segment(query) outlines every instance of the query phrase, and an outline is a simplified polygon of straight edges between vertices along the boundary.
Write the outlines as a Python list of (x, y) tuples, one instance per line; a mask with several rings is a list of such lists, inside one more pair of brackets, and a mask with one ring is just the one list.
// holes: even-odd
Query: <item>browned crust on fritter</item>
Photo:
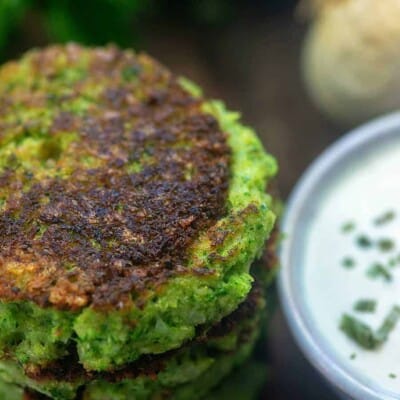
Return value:
[[(88, 373), (80, 366), (76, 352), (72, 349), (73, 356), (55, 363), (44, 369), (35, 369), (35, 371), (26, 371), (28, 377), (37, 381), (54, 380), (59, 380), (71, 382), (83, 376), (87, 379), (92, 379), (97, 378), (104, 379), (110, 382), (117, 382), (125, 379), (132, 379), (141, 375), (150, 376), (156, 378), (157, 374), (164, 369), (165, 361), (182, 350), (175, 350), (159, 355), (145, 356), (121, 370), (107, 373)], [(199, 328), (198, 337), (192, 342), (187, 344), (186, 347), (200, 343), (204, 343), (209, 340), (227, 335), (235, 329), (238, 324), (255, 313), (262, 298), (264, 289), (260, 283), (256, 280), (251, 291), (245, 301), (238, 308), (235, 312), (224, 318), (216, 325), (211, 329), (200, 332), (203, 328)], [(278, 264), (276, 249), (279, 239), (279, 231), (276, 227), (271, 234), (270, 238), (266, 244), (262, 258), (253, 263), (252, 270), (262, 274), (270, 272), (276, 268)], [(37, 392), (26, 389), (23, 400), (46, 400), (51, 399), (46, 396)], [(245, 343), (248, 339), (248, 335), (252, 333), (245, 330), (241, 333), (240, 342)], [(82, 397), (78, 393), (77, 400)]]
[[(76, 310), (89, 305), (102, 309), (128, 306), (133, 296), (178, 274), (185, 273), (186, 251), (196, 236), (223, 215), (229, 177), (229, 148), (216, 120), (201, 111), (202, 101), (193, 97), (181, 88), (174, 75), (146, 55), (122, 51), (114, 47), (91, 50), (88, 75), (67, 88), (70, 98), (80, 98), (86, 79), (96, 80), (102, 87), (100, 97), (81, 115), (62, 111), (63, 97), (52, 97), (51, 101), (60, 109), (54, 116), (48, 136), (71, 131), (78, 133), (78, 141), (74, 143), (76, 154), (93, 158), (100, 163), (92, 168), (84, 167), (77, 162), (68, 178), (46, 177), (36, 180), (31, 171), (18, 175), (11, 166), (0, 174), (0, 185), (16, 195), (10, 195), (5, 209), (0, 211), (0, 299), (5, 300), (30, 300), (42, 306), (52, 305), (57, 308)], [(46, 80), (55, 79), (53, 62), (63, 53), (71, 65), (81, 56), (82, 48), (74, 46), (52, 47), (31, 55), (32, 73)], [(26, 107), (44, 107), (51, 93), (42, 93), (40, 84), (0, 93), (1, 102), (7, 110), (16, 104)], [(142, 160), (144, 155), (150, 160), (139, 172), (129, 172), (129, 166)], [(135, 80), (127, 82), (124, 78), (124, 71), (135, 70)], [(22, 276), (15, 276), (15, 270), (21, 271)]]
[[(25, 371), (29, 377), (37, 381), (54, 380), (60, 380), (70, 382), (83, 377), (86, 379), (104, 379), (110, 382), (116, 382), (126, 379), (133, 379), (139, 376), (150, 376), (156, 379), (158, 373), (164, 369), (165, 362), (183, 349), (175, 350), (159, 355), (144, 356), (139, 360), (118, 371), (102, 373), (88, 373), (81, 366), (78, 361), (78, 357), (75, 350), (71, 349), (73, 355), (68, 358), (55, 363), (45, 368)], [(236, 311), (224, 318), (216, 325), (211, 329), (200, 332), (195, 340), (184, 347), (194, 346), (198, 344), (204, 343), (209, 340), (227, 335), (235, 329), (244, 319), (252, 316), (256, 311), (263, 296), (264, 287), (256, 280), (250, 293), (245, 301), (240, 305)], [(252, 270), (261, 274), (275, 269), (277, 264), (276, 249), (279, 236), (278, 229), (275, 228), (270, 237), (266, 245), (264, 254), (262, 258), (254, 263)], [(25, 389), (23, 400), (46, 400), (50, 398), (37, 392), (32, 391)], [(239, 339), (241, 343), (245, 343), (248, 339), (250, 332), (242, 331)], [(78, 394), (77, 400), (82, 397)]]
[[(96, 378), (105, 379), (112, 382), (116, 382), (125, 378), (133, 378), (142, 375), (155, 377), (159, 372), (163, 370), (166, 360), (178, 353), (181, 349), (171, 351), (157, 355), (147, 355), (117, 371), (97, 373), (89, 372), (85, 371), (79, 362), (78, 356), (74, 347), (72, 347), (69, 352), (70, 356), (66, 359), (59, 360), (44, 368), (36, 367), (25, 371), (28, 377), (37, 381), (52, 380), (59, 380), (71, 382), (83, 376), (87, 379), (92, 379)], [(210, 329), (205, 329), (199, 326), (196, 338), (191, 342), (186, 344), (185, 347), (194, 346), (198, 344), (204, 344), (209, 340), (225, 336), (231, 332), (247, 318), (251, 318), (257, 310), (261, 301), (264, 296), (264, 289), (262, 283), (256, 278), (251, 291), (244, 302), (232, 313), (225, 317), (216, 325)], [(257, 265), (252, 267), (253, 272), (255, 269), (261, 275), (271, 272), (276, 266), (277, 261), (276, 254), (276, 248), (279, 236), (278, 230), (275, 228), (266, 244), (264, 255), (260, 260), (256, 261)], [(242, 331), (240, 337), (240, 341), (246, 342), (250, 332)]]
[[(77, 354), (76, 349), (72, 346), (69, 352), (69, 357), (55, 362), (47, 366), (42, 368), (36, 366), (33, 368), (24, 370), (28, 377), (37, 381), (54, 380), (59, 380), (71, 382), (81, 377), (85, 377), (85, 379), (93, 379), (97, 378), (115, 382), (127, 378), (134, 378), (138, 376), (150, 376), (154, 377), (164, 369), (165, 362), (171, 357), (179, 353), (182, 349), (174, 350), (158, 355), (147, 355), (117, 371), (97, 373), (85, 371), (79, 362), (79, 358)], [(256, 312), (264, 296), (264, 288), (261, 282), (256, 279), (250, 292), (245, 301), (231, 314), (223, 318), (220, 322), (210, 329), (199, 327), (196, 337), (192, 342), (185, 344), (185, 348), (205, 343), (210, 340), (228, 335), (231, 332), (246, 319), (252, 317)], [(276, 268), (276, 258), (275, 251), (279, 235), (276, 228), (265, 246), (265, 251), (264, 256), (253, 264), (252, 270), (255, 275), (261, 275)], [(252, 333), (243, 330), (240, 335), (239, 341), (243, 343), (248, 342), (248, 335)]]
[[(45, 367), (39, 367), (35, 366), (31, 368), (27, 367), (25, 370), (26, 375), (30, 378), (37, 381), (56, 380), (71, 382), (83, 377), (85, 380), (102, 379), (112, 382), (116, 382), (125, 379), (131, 379), (141, 376), (147, 376), (156, 377), (159, 372), (163, 371), (166, 362), (172, 357), (180, 353), (183, 349), (173, 350), (157, 355), (147, 355), (143, 356), (138, 360), (130, 364), (126, 365), (123, 369), (110, 372), (87, 372), (79, 362), (79, 358), (75, 348), (71, 346), (68, 357), (57, 361), (50, 364)], [(191, 342), (185, 345), (184, 349), (227, 335), (231, 332), (246, 318), (251, 317), (256, 311), (262, 298), (262, 291), (256, 284), (244, 303), (242, 303), (235, 312), (224, 318), (215, 326), (207, 332), (201, 335)], [(242, 331), (239, 339), (241, 343), (245, 343), (248, 339), (249, 332)]]
[[(43, 394), (32, 390), (26, 389), (24, 391), (22, 400), (51, 400), (51, 398)], [(83, 397), (83, 393), (82, 395), (81, 390), (79, 390), (77, 395), (74, 400), (81, 400)]]
[(271, 233), (270, 237), (266, 244), (265, 249), (261, 258), (255, 262), (262, 268), (266, 268), (268, 270), (265, 272), (270, 272), (278, 268), (279, 262), (277, 251), (278, 243), (279, 245), (280, 234), (278, 226), (275, 226)]
[(25, 389), (22, 400), (50, 400), (50, 398), (40, 393), (34, 391), (28, 390), (30, 389)]

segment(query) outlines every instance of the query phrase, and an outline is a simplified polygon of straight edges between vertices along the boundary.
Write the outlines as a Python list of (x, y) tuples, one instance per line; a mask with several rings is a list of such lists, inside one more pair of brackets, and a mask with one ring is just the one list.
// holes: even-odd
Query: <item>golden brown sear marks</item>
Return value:
[[(106, 372), (87, 372), (80, 363), (76, 348), (72, 345), (68, 352), (69, 356), (44, 367), (35, 366), (31, 368), (26, 367), (25, 372), (28, 377), (39, 382), (50, 380), (73, 382), (79, 379), (89, 380), (98, 379), (103, 379), (109, 382), (118, 382), (124, 379), (134, 379), (140, 376), (149, 376), (155, 379), (158, 373), (165, 369), (166, 362), (173, 357), (195, 346), (202, 346), (209, 340), (226, 336), (235, 330), (240, 329), (238, 345), (243, 344), (247, 342), (252, 333), (252, 325), (243, 328), (243, 322), (254, 318), (259, 309), (264, 296), (263, 283), (256, 279), (252, 289), (244, 302), (231, 314), (223, 318), (220, 322), (210, 329), (199, 327), (196, 338), (179, 349), (169, 351), (159, 355), (144, 355), (138, 360), (118, 370)], [(276, 228), (265, 246), (264, 256), (252, 265), (252, 271), (257, 275), (269, 272), (276, 267), (277, 260), (274, 251), (278, 243), (279, 236)], [(24, 400), (44, 400), (48, 398), (36, 392), (26, 390)]]
[[(216, 120), (201, 111), (202, 100), (195, 98), (181, 88), (175, 76), (146, 55), (125, 52), (113, 47), (87, 50), (75, 45), (51, 47), (31, 54), (25, 64), (27, 83), (0, 84), (0, 101), (4, 106), (0, 114), (0, 148), (14, 141), (17, 151), (0, 173), (0, 298), (7, 300), (28, 299), (40, 305), (76, 310), (89, 305), (101, 309), (128, 306), (133, 295), (186, 271), (187, 249), (199, 232), (209, 227), (224, 214), (229, 176), (229, 148)], [(3, 78), (19, 67), (12, 63), (3, 67)], [(18, 117), (8, 121), (5, 109), (18, 113)], [(32, 140), (37, 144), (29, 155)]]

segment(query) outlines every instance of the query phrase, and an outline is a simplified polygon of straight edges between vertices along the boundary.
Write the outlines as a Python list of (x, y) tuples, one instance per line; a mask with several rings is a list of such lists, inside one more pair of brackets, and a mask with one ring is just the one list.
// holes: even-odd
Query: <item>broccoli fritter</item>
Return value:
[(200, 398), (216, 385), (239, 363), (248, 356), (258, 335), (261, 315), (265, 309), (262, 288), (256, 285), (247, 298), (236, 311), (226, 317), (217, 325), (201, 333), (191, 342), (177, 349), (158, 355), (144, 356), (132, 363), (112, 372), (88, 372), (80, 365), (77, 357), (71, 355), (44, 368), (29, 369), (23, 370), (17, 363), (10, 361), (0, 361), (0, 380), (6, 383), (28, 388), (56, 400), (73, 400), (83, 393), (83, 398), (96, 400), (105, 399), (128, 399), (142, 400), (178, 398), (187, 399)]
[(260, 254), (276, 219), (266, 189), (269, 179), (276, 173), (276, 162), (264, 150), (254, 132), (240, 123), (238, 114), (228, 111), (221, 102), (205, 99), (193, 84), (178, 77), (147, 55), (110, 46), (105, 48), (86, 48), (70, 44), (30, 51), (20, 59), (0, 66), (0, 356), (17, 363), (27, 370), (41, 369), (75, 353), (86, 372), (113, 371), (144, 356), (170, 351), (195, 338), (200, 326), (210, 327), (235, 310), (249, 295), (253, 279), (249, 272), (250, 265)]

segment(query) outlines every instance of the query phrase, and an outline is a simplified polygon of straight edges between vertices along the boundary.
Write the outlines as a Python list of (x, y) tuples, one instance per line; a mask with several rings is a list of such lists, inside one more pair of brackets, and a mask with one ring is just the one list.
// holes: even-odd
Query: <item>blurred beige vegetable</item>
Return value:
[(311, 4), (314, 19), (306, 38), (303, 50), (303, 74), (309, 93), (319, 108), (335, 121), (347, 124), (359, 123), (377, 115), (396, 109), (400, 109), (400, 0), (314, 0)]

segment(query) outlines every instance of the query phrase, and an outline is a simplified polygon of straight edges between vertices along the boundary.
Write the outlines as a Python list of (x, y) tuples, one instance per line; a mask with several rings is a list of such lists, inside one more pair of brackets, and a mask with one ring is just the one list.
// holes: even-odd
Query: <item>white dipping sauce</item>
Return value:
[[(393, 282), (386, 282), (380, 277), (372, 279), (365, 274), (372, 263), (379, 262), (386, 265), (389, 259), (400, 254), (400, 140), (394, 143), (379, 145), (367, 154), (360, 154), (356, 161), (351, 161), (335, 179), (327, 191), (323, 193), (308, 217), (302, 253), (304, 270), (303, 283), (305, 302), (313, 330), (325, 344), (334, 358), (348, 371), (368, 385), (395, 392), (400, 396), (400, 322), (390, 334), (388, 339), (380, 348), (373, 350), (365, 350), (350, 339), (339, 329), (340, 319), (344, 312), (353, 315), (376, 330), (395, 304), (400, 305), (400, 265), (389, 269), (393, 276)], [(384, 253), (374, 246), (368, 249), (360, 248), (356, 243), (356, 237), (363, 233), (372, 239), (391, 238), (395, 241), (395, 250)], [(378, 307), (374, 313), (361, 313), (353, 311), (354, 303), (360, 299), (375, 299)], [(375, 218), (390, 210), (395, 211), (396, 215), (392, 221), (380, 226), (373, 224)], [(353, 232), (343, 233), (340, 227), (348, 221), (354, 221), (356, 226)], [(353, 269), (345, 269), (342, 264), (346, 256), (353, 258), (357, 262)], [(396, 374), (395, 378), (389, 375)], [(356, 357), (351, 359), (353, 353)]]

